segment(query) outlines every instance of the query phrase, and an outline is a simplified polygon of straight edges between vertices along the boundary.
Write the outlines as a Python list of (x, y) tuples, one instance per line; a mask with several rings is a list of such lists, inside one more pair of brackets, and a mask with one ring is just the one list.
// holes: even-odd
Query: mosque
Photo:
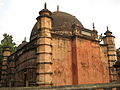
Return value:
[(99, 43), (102, 41), (98, 38), (98, 33), (93, 24), (93, 30), (88, 29), (84, 27), (80, 21), (75, 17), (72, 15), (65, 12), (59, 11), (59, 7), (56, 12), (51, 12), (51, 11), (47, 9), (47, 6), (45, 2), (44, 8), (39, 12), (39, 16), (36, 18), (37, 20), (33, 28), (30, 36), (30, 40), (29, 42), (23, 41), (19, 46), (15, 52), (11, 54), (10, 52), (10, 48), (8, 47), (5, 48), (4, 55), (2, 62), (2, 71), (0, 84), (2, 87), (35, 86), (52, 86), (69, 85), (90, 84), (103, 83), (116, 82), (119, 78), (115, 67), (114, 67), (116, 60), (117, 62), (117, 57), (115, 45), (115, 37), (113, 36), (111, 31), (107, 28), (102, 38), (103, 44)]

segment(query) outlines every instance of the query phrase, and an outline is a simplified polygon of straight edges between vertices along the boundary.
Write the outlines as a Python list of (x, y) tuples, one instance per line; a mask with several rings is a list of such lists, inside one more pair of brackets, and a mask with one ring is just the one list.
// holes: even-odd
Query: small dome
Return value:
[[(70, 14), (64, 12), (59, 11), (53, 12), (51, 16), (53, 18), (53, 22), (52, 26), (53, 30), (65, 30), (70, 31), (73, 29), (71, 28), (73, 24), (76, 24), (80, 26), (80, 27), (84, 27), (83, 26), (79, 20), (74, 16), (73, 16)], [(38, 21), (34, 26), (31, 33), (30, 40), (32, 40), (37, 37), (37, 31), (39, 28), (39, 26)]]

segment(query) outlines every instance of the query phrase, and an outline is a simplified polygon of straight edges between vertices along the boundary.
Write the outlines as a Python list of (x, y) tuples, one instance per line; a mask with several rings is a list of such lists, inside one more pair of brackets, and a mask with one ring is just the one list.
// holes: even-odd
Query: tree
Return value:
[(16, 43), (13, 42), (13, 38), (12, 35), (6, 34), (7, 33), (3, 34), (3, 38), (4, 37), (2, 41), (1, 39), (0, 49), (0, 53), (3, 53), (3, 47), (10, 47), (11, 53), (15, 52), (16, 48)]

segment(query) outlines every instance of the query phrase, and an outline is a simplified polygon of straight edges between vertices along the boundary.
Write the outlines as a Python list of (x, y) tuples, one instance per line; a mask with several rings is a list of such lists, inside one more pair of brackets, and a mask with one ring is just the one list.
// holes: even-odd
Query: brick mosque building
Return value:
[(118, 78), (117, 75), (116, 70), (113, 66), (115, 63), (117, 59), (116, 52), (114, 37), (107, 27), (107, 29), (103, 38), (103, 44), (100, 44), (100, 40), (98, 38), (98, 33), (95, 29), (94, 24), (93, 25), (93, 30), (86, 29), (77, 18), (67, 13), (59, 11), (59, 8), (54, 12), (49, 11), (46, 6), (46, 4), (45, 4), (43, 9), (39, 12), (39, 16), (37, 17), (37, 21), (32, 30), (30, 37), (30, 41), (28, 42), (24, 41), (20, 44), (15, 53), (10, 54), (10, 48), (8, 47), (5, 48), (4, 55), (2, 62), (2, 71), (0, 85), (4, 87), (23, 86), (50, 86), (69, 85), (90, 84), (103, 83), (116, 82)]

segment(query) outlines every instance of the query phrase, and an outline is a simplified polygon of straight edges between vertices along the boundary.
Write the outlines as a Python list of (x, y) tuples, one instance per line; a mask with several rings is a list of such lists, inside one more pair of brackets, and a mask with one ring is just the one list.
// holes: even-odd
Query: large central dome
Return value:
[(71, 30), (71, 26), (74, 24), (78, 24), (80, 27), (84, 27), (83, 26), (78, 19), (74, 16), (73, 16), (70, 14), (63, 12), (57, 11), (52, 13), (53, 23), (53, 29), (57, 30), (56, 29), (60, 30), (58, 29), (63, 30)]
[[(83, 26), (79, 20), (74, 16), (73, 16), (70, 14), (64, 12), (58, 11), (54, 12), (53, 12), (51, 16), (52, 16), (53, 20), (53, 22), (52, 26), (53, 30), (64, 30), (71, 31), (72, 30), (71, 27), (73, 24), (76, 24), (80, 26), (80, 27), (84, 27)], [(30, 40), (32, 40), (37, 37), (37, 30), (38, 30), (40, 26), (39, 27), (38, 21), (34, 26), (31, 33)]]

